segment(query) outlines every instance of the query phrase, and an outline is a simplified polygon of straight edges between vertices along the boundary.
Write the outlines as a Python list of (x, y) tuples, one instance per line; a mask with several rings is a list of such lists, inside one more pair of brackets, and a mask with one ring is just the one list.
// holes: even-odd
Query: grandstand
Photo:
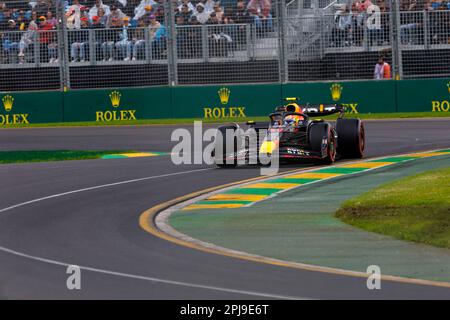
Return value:
[[(38, 90), (71, 88), (76, 89), (88, 88), (231, 83), (269, 83), (298, 81), (372, 79), (374, 66), (380, 54), (392, 65), (395, 78), (414, 78), (450, 76), (450, 2), (442, 0), (231, 0), (186, 0), (176, 1), (154, 0), (73, 0), (66, 1), (37, 0), (33, 1), (0, 1), (0, 28), (1, 40), (0, 63), (0, 91)], [(369, 26), (371, 5), (379, 6), (379, 24), (375, 27)]]

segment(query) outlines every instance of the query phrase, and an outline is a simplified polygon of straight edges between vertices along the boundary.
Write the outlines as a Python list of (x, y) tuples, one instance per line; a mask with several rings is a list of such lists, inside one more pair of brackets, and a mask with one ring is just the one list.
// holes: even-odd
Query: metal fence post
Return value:
[(430, 47), (429, 40), (429, 26), (428, 11), (424, 10), (423, 13), (423, 31), (424, 43), (424, 47), (427, 51)]
[(251, 26), (250, 24), (246, 24), (245, 27), (246, 42), (246, 46), (247, 58), (250, 60), (252, 57), (251, 45), (252, 41), (251, 34)]
[(89, 59), (90, 65), (95, 65), (97, 61), (96, 56), (96, 52), (97, 50), (95, 40), (95, 35), (94, 30), (90, 29), (89, 31), (88, 29), (88, 37), (89, 43), (88, 41), (89, 47), (88, 45), (89, 51)]
[(401, 43), (401, 28), (400, 13), (399, 2), (395, 0), (390, 0), (391, 14), (391, 37), (392, 49), (393, 71), (393, 78), (399, 80), (403, 78), (402, 58)]
[(152, 55), (152, 46), (150, 37), (150, 33), (148, 28), (145, 28), (144, 31), (145, 47), (145, 59), (149, 64), (151, 63), (153, 58)]
[(278, 35), (279, 69), (279, 83), (286, 83), (288, 80), (288, 62), (287, 51), (286, 42), (287, 44), (286, 37), (286, 29), (287, 31), (286, 23), (287, 25), (286, 16), (286, 5), (285, 0), (277, 0), (277, 8), (278, 14), (277, 19)]
[(207, 26), (206, 25), (202, 25), (201, 28), (202, 46), (202, 54), (203, 60), (205, 63), (209, 61), (209, 42)]
[(58, 47), (60, 70), (61, 83), (61, 87), (63, 91), (67, 91), (70, 87), (70, 73), (68, 51), (68, 47), (67, 28), (65, 12), (64, 1), (59, 0), (56, 5), (57, 12), (58, 26)]
[(167, 33), (167, 53), (168, 71), (169, 85), (174, 86), (178, 85), (178, 72), (176, 40), (177, 38), (176, 34), (177, 32), (174, 17), (174, 0), (170, 0), (165, 2), (165, 19), (168, 32)]
[(39, 67), (41, 62), (40, 59), (40, 43), (39, 39), (40, 35), (38, 30), (33, 36), (34, 57), (34, 63), (36, 67)]

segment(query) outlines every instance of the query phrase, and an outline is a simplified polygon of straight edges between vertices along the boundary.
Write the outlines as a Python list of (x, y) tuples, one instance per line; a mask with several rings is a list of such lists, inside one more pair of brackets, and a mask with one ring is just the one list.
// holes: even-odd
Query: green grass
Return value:
[(75, 151), (60, 150), (56, 151), (0, 151), (0, 164), (11, 163), (36, 162), (58, 161), (73, 160), (98, 159), (105, 155), (115, 154), (120, 153), (129, 152), (131, 151)]
[[(261, 117), (233, 118), (210, 119), (196, 118), (164, 119), (151, 119), (143, 120), (121, 121), (116, 121), (101, 123), (93, 121), (89, 122), (68, 122), (19, 125), (13, 125), (3, 128), (30, 127), (63, 127), (86, 126), (137, 125), (154, 125), (177, 124), (190, 124), (197, 120), (206, 123), (244, 122), (248, 120), (261, 121), (267, 121), (268, 117), (265, 116)], [(362, 119), (387, 119), (410, 118), (441, 117), (450, 117), (450, 114), (445, 112), (413, 112), (409, 113), (385, 113), (353, 114), (347, 114), (346, 117), (351, 118), (358, 117)], [(322, 118), (331, 120), (337, 118), (337, 115), (330, 115)]]
[(386, 184), (345, 202), (337, 212), (336, 216), (346, 223), (365, 230), (391, 236), (399, 239), (417, 242), (440, 247), (450, 248), (450, 168), (430, 171), (409, 177)]

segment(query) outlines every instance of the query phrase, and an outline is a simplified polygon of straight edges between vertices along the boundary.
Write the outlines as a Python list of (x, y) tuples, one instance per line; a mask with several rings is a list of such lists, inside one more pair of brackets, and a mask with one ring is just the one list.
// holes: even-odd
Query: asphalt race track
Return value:
[[(0, 299), (48, 298), (65, 299), (74, 298), (101, 299), (116, 298), (165, 299), (211, 299), (320, 298), (450, 298), (450, 288), (390, 282), (383, 282), (381, 290), (368, 291), (365, 279), (279, 267), (206, 253), (180, 246), (155, 237), (140, 228), (138, 218), (143, 211), (155, 205), (198, 190), (259, 175), (258, 168), (243, 168), (223, 170), (201, 165), (173, 165), (168, 156), (146, 158), (74, 161), (45, 163), (0, 165)], [(169, 138), (174, 126), (127, 127), (47, 128), (0, 130), (0, 150), (53, 150), (57, 149), (170, 151), (173, 144)], [(450, 147), (450, 119), (418, 120), (366, 122), (367, 156), (370, 157)], [(70, 263), (82, 267), (82, 290), (68, 290), (66, 268)]]

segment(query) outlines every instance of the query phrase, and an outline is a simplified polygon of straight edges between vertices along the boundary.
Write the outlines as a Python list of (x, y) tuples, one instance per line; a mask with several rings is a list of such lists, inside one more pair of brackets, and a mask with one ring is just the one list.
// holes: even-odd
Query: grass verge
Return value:
[[(50, 123), (29, 124), (23, 125), (17, 125), (3, 126), (3, 128), (34, 127), (67, 127), (86, 126), (137, 125), (155, 125), (184, 124), (190, 124), (196, 121), (201, 121), (204, 123), (215, 123), (238, 122), (244, 122), (248, 120), (261, 121), (267, 121), (268, 117), (264, 116), (262, 117), (232, 118), (209, 119), (199, 118), (162, 119), (153, 119), (139, 120), (125, 121), (97, 122), (93, 121), (89, 122), (72, 122)], [(450, 114), (445, 112), (413, 112), (409, 113), (391, 113), (347, 114), (346, 117), (351, 118), (359, 117), (359, 118), (368, 120), (373, 119), (393, 119), (416, 118), (421, 118), (432, 117), (436, 118), (443, 117), (450, 117)], [(337, 118), (337, 115), (333, 115), (322, 118), (331, 120)]]
[(130, 153), (132, 151), (76, 151), (59, 150), (55, 151), (0, 151), (0, 164), (12, 163), (35, 162), (60, 161), (73, 160), (98, 159), (102, 157), (102, 156), (126, 152)]
[(395, 237), (399, 239), (417, 242), (446, 248), (450, 248), (450, 168), (430, 171), (395, 181), (384, 185), (345, 202), (336, 213), (337, 217), (346, 223), (365, 230)]

